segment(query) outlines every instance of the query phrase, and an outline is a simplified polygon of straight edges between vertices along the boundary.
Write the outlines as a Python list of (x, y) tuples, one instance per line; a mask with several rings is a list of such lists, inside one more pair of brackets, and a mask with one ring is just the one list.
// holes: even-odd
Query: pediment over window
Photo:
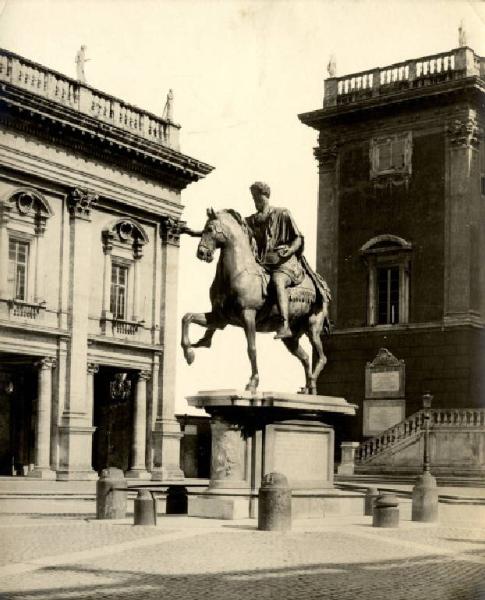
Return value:
[(14, 192), (10, 192), (6, 198), (0, 200), (0, 205), (2, 214), (9, 214), (14, 221), (30, 223), (35, 229), (36, 235), (42, 235), (45, 230), (47, 219), (53, 215), (53, 211), (45, 197), (38, 191), (32, 188), (17, 188)]
[(131, 247), (135, 257), (141, 257), (142, 247), (150, 240), (143, 227), (137, 222), (130, 218), (121, 218), (113, 221), (106, 226), (102, 232), (103, 243), (105, 251), (110, 249), (114, 244), (121, 246)]
[(380, 254), (391, 252), (408, 251), (412, 250), (412, 244), (403, 238), (390, 234), (384, 234), (372, 238), (361, 247), (359, 251), (361, 255)]

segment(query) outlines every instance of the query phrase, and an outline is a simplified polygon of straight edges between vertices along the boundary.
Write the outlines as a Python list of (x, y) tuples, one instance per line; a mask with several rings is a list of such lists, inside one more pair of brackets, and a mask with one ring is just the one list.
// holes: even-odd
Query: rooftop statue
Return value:
[[(328, 305), (330, 300), (330, 293), (327, 285), (321, 277), (311, 269), (303, 254), (304, 240), (288, 209), (269, 206), (270, 187), (258, 181), (250, 187), (256, 209), (255, 213), (245, 219), (232, 209), (215, 212), (212, 208), (207, 211), (208, 219), (202, 232), (196, 232), (185, 226), (181, 232), (201, 238), (196, 256), (207, 263), (213, 260), (216, 249), (221, 249), (215, 277), (210, 289), (212, 309), (210, 313), (187, 313), (182, 319), (182, 346), (186, 360), (190, 365), (196, 357), (192, 348), (209, 347), (216, 329), (224, 329), (228, 324), (243, 327), (246, 335), (248, 356), (251, 364), (251, 376), (245, 389), (255, 393), (259, 382), (255, 341), (255, 333), (276, 331), (275, 339), (281, 339), (289, 351), (300, 360), (305, 370), (306, 382), (300, 392), (315, 394), (317, 379), (326, 362), (321, 339), (322, 332), (329, 333)], [(199, 342), (191, 344), (189, 337), (190, 322), (208, 328)], [(304, 333), (308, 336), (316, 356), (313, 370), (309, 357), (298, 341)]]
[(75, 58), (77, 79), (81, 83), (86, 83), (85, 64), (89, 59), (86, 58), (86, 46), (82, 45), (78, 51)]

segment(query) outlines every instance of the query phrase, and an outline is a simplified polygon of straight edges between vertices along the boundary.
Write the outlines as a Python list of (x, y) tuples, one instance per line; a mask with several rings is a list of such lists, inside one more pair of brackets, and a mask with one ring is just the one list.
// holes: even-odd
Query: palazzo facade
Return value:
[(0, 51), (0, 475), (20, 475), (52, 479), (91, 479), (106, 465), (122, 468), (127, 476), (168, 480), (182, 477), (179, 454), (181, 431), (174, 414), (175, 396), (176, 314), (179, 238), (182, 211), (181, 190), (210, 172), (212, 167), (179, 152), (179, 126), (169, 119), (163, 119), (8, 51)]
[[(369, 452), (415, 434), (415, 421), (406, 420), (421, 410), (423, 393), (433, 394), (433, 426), (485, 431), (484, 325), (485, 321), (485, 59), (466, 46), (452, 50), (354, 74), (326, 78), (323, 108), (299, 116), (303, 123), (318, 130), (319, 202), (317, 256), (318, 269), (330, 285), (333, 295), (331, 313), (334, 329), (326, 344), (329, 361), (319, 380), (319, 393), (340, 395), (360, 407), (358, 417), (338, 426), (338, 439), (361, 441), (387, 430), (390, 435), (377, 441)], [(402, 422), (401, 429), (389, 429)]]

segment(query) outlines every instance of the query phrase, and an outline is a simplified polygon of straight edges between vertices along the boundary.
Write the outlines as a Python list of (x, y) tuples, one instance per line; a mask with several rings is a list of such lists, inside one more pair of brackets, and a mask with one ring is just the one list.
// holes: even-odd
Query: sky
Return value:
[[(338, 76), (453, 49), (458, 46), (458, 26), (463, 19), (469, 45), (479, 54), (485, 56), (485, 2), (460, 1), (274, 0), (0, 0), (0, 46), (75, 78), (74, 57), (81, 44), (87, 45), (87, 83), (97, 88), (161, 116), (168, 89), (174, 89), (174, 119), (181, 124), (181, 151), (216, 167), (208, 177), (183, 191), (184, 219), (196, 230), (204, 225), (206, 208), (234, 208), (246, 216), (254, 211), (248, 187), (258, 179), (271, 185), (271, 203), (289, 208), (305, 238), (305, 252), (311, 264), (315, 264), (318, 185), (317, 165), (312, 153), (317, 141), (316, 132), (300, 123), (296, 115), (322, 107), (323, 83), (330, 54), (335, 54)], [(178, 353), (176, 410), (180, 413), (191, 412), (183, 398), (204, 389), (242, 389), (250, 376), (243, 332), (232, 327), (215, 334), (212, 350), (198, 350), (193, 366), (185, 365), (180, 347)], [(257, 336), (260, 390), (295, 392), (305, 383), (301, 366), (271, 334)], [(179, 281), (179, 314), (209, 311), (208, 291), (216, 266), (199, 262), (195, 256), (197, 241), (186, 236), (181, 239)], [(194, 341), (203, 332), (194, 325), (192, 335)]]

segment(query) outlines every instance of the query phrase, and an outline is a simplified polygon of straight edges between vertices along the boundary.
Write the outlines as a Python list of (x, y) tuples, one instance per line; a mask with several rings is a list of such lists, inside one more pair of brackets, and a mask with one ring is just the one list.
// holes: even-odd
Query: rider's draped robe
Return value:
[[(292, 286), (296, 286), (302, 283), (306, 272), (316, 287), (317, 303), (330, 300), (330, 291), (325, 281), (309, 265), (303, 254), (303, 238), (290, 212), (286, 208), (270, 207), (269, 212), (263, 215), (257, 212), (245, 219), (251, 236), (251, 242), (256, 260), (268, 274), (276, 272), (283, 272), (289, 276)], [(219, 328), (225, 327), (231, 308), (231, 299), (228, 295), (228, 286), (224, 276), (221, 259), (219, 259), (215, 278), (211, 286), (210, 295), (212, 306), (212, 312), (208, 314), (208, 320), (211, 326)], [(279, 257), (277, 250), (283, 246), (289, 245), (299, 236), (302, 240), (302, 244), (298, 251), (288, 258)]]

